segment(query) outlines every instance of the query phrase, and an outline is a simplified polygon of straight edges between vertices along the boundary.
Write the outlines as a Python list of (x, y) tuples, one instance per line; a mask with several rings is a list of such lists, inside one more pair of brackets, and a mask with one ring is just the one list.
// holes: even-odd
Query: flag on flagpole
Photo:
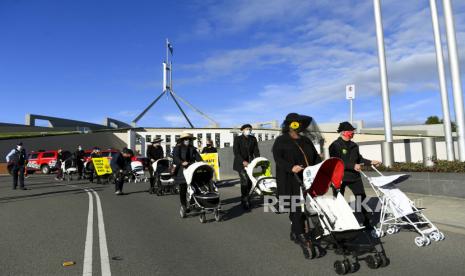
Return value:
[(167, 46), (171, 54), (172, 56), (173, 54), (173, 47), (171, 43), (167, 40)]

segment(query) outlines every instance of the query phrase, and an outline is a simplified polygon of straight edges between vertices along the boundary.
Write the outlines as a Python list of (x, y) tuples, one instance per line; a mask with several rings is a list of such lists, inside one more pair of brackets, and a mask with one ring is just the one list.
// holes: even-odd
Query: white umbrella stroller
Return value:
[(445, 238), (444, 234), (438, 230), (438, 229), (415, 205), (396, 185), (409, 178), (409, 175), (404, 174), (385, 176), (373, 166), (372, 167), (380, 176), (373, 177), (369, 177), (362, 171), (362, 175), (367, 179), (380, 201), (381, 206), (379, 226), (375, 230), (375, 235), (381, 237), (386, 234), (394, 234), (400, 231), (401, 227), (410, 227), (419, 234), (414, 240), (415, 244), (419, 247), (430, 245), (431, 241), (440, 241)]
[(131, 177), (129, 178), (129, 182), (132, 178), (134, 181), (134, 183), (142, 182), (146, 182), (149, 180), (148, 179), (145, 173), (144, 167), (141, 161), (138, 161), (136, 160), (131, 162)]
[(172, 163), (170, 159), (167, 158), (163, 158), (158, 160), (152, 164), (153, 172), (155, 180), (157, 186), (157, 190), (156, 192), (158, 196), (171, 192), (171, 193), (176, 194), (178, 191), (178, 187), (176, 187), (175, 181), (173, 177), (172, 170)]
[[(215, 219), (216, 221), (220, 221), (221, 217), (220, 210), (221, 212), (220, 200), (220, 196), (218, 192), (218, 189), (213, 181), (214, 173), (214, 169), (205, 162), (195, 162), (183, 171), (187, 186), (187, 204), (189, 209), (196, 209), (200, 210), (200, 223), (206, 223), (206, 213), (214, 213)], [(186, 211), (183, 206), (181, 206), (180, 213), (181, 218), (186, 218)]]
[(73, 156), (69, 158), (62, 162), (61, 167), (61, 168), (63, 175), (63, 180), (71, 181), (73, 179), (73, 175), (77, 174), (77, 166), (76, 161)]
[(252, 185), (251, 189), (249, 193), (249, 198), (255, 194), (260, 196), (265, 195), (272, 195), (276, 193), (277, 185), (276, 178), (272, 176), (271, 171), (271, 162), (267, 159), (263, 157), (259, 157), (252, 160), (246, 168), (246, 172), (248, 177), (251, 181)]
[[(318, 219), (312, 220), (313, 224), (317, 224), (315, 228), (320, 227), (320, 236), (313, 237), (315, 241), (325, 242), (334, 247), (336, 253), (343, 255), (343, 260), (339, 260), (334, 263), (334, 268), (337, 274), (345, 274), (349, 272), (355, 272), (360, 268), (359, 259), (363, 258), (369, 267), (374, 269), (388, 265), (390, 261), (386, 256), (381, 243), (375, 243), (367, 232), (364, 226), (360, 226), (354, 214), (352, 209), (339, 191), (342, 181), (344, 173), (344, 166), (343, 161), (337, 158), (331, 158), (313, 166), (307, 167), (303, 172), (303, 190), (302, 194), (305, 195), (305, 201), (307, 217), (311, 217), (315, 212)], [(331, 190), (330, 195), (326, 195), (331, 185), (337, 192), (335, 198)], [(352, 261), (348, 258), (352, 255)]]

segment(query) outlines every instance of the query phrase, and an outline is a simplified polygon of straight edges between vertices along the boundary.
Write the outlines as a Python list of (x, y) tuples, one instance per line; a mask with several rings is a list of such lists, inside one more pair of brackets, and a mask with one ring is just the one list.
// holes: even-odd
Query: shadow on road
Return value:
[[(78, 194), (85, 193), (87, 192), (80, 188), (76, 189), (72, 189), (60, 191), (54, 191), (41, 193), (37, 193), (31, 194), (32, 190), (25, 191), (19, 190), (18, 191), (22, 193), (26, 193), (24, 195), (12, 196), (0, 198), (0, 204), (3, 203), (7, 203), (20, 201), (36, 199), (41, 198), (45, 198), (55, 196), (66, 195), (71, 193), (72, 194)], [(102, 190), (102, 188), (92, 188), (93, 190), (97, 192)]]

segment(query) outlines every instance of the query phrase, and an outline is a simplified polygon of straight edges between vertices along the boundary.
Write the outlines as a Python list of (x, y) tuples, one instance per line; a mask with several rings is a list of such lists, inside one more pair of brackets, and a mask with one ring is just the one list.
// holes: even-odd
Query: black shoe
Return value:
[(311, 241), (307, 239), (307, 238), (305, 234), (298, 234), (300, 235), (296, 235), (296, 242), (301, 248), (306, 259), (314, 259), (317, 255), (317, 253), (315, 247)]
[(29, 190), (31, 189), (24, 187), (19, 188), (22, 190)]
[(11, 189), (15, 190), (18, 188), (14, 187)]

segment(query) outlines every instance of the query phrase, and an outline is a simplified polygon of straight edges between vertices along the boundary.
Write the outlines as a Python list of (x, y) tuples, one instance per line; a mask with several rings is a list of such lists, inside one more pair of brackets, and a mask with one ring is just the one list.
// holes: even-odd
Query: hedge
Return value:
[[(407, 172), (432, 172), (455, 173), (465, 173), (465, 162), (455, 161), (450, 161), (438, 160), (434, 161), (435, 165), (431, 167), (427, 167), (422, 164), (424, 163), (394, 163), (392, 167), (387, 168), (382, 165), (377, 168), (381, 171)], [(365, 170), (372, 170), (371, 167), (366, 167)]]

